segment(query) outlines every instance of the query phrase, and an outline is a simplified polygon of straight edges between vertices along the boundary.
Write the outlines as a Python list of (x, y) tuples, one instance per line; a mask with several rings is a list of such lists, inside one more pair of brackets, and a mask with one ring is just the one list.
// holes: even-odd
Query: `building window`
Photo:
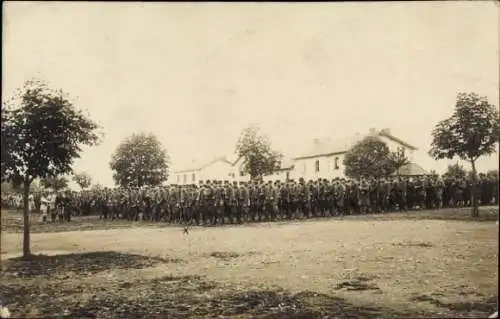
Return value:
[(192, 182), (195, 182), (195, 177), (196, 177), (194, 172), (193, 174), (192, 172)]
[(320, 164), (319, 160), (316, 160), (315, 163), (315, 171), (318, 172), (320, 171)]
[(184, 184), (187, 183), (187, 176), (185, 173), (183, 176), (183, 182)]
[(339, 159), (337, 156), (334, 161), (334, 166), (335, 170), (338, 170), (339, 168)]
[(243, 171), (240, 171), (240, 176), (243, 177), (245, 175)]
[(286, 179), (287, 181), (290, 180), (290, 172), (286, 172)]

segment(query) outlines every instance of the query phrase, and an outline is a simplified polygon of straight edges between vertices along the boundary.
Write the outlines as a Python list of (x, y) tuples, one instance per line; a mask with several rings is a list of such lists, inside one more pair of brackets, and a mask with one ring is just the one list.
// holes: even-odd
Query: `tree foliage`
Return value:
[(392, 153), (386, 143), (376, 136), (369, 136), (359, 142), (345, 154), (343, 162), (345, 168), (344, 172), (346, 176), (357, 179), (364, 177), (373, 177), (378, 178), (392, 174), (395, 170), (396, 165), (404, 165), (407, 161), (406, 156), (402, 153)]
[(62, 176), (58, 176), (56, 177), (49, 177), (43, 178), (40, 180), (40, 184), (45, 188), (47, 189), (51, 189), (57, 192), (58, 191), (65, 189), (68, 187), (69, 180), (66, 177)]
[(499, 112), (485, 97), (481, 97), (474, 93), (459, 93), (453, 114), (448, 118), (438, 123), (432, 133), (433, 140), (431, 146), (430, 155), (436, 159), (451, 159), (458, 157), (463, 160), (471, 162), (475, 162), (480, 156), (491, 154), (495, 151), (495, 147), (499, 140), (500, 126)]
[(79, 185), (79, 186), (82, 190), (86, 189), (90, 187), (92, 182), (92, 179), (90, 175), (84, 172), (82, 172), (73, 175), (73, 181)]
[(95, 191), (98, 192), (103, 190), (104, 188), (101, 184), (97, 183), (93, 185), (92, 185), (91, 189), (93, 190), (91, 191)]
[[(472, 168), (473, 184), (475, 185), (477, 174), (475, 164), (477, 159), (482, 156), (492, 154), (499, 140), (500, 128), (500, 123), (499, 112), (493, 105), (489, 103), (486, 97), (481, 97), (475, 93), (458, 93), (457, 100), (453, 114), (448, 118), (438, 123), (435, 127), (432, 133), (432, 142), (429, 154), (436, 159), (452, 159), (456, 157), (471, 163)], [(473, 215), (478, 216), (478, 207), (477, 196), (473, 197)], [(471, 193), (475, 195), (475, 191)]]
[(113, 178), (116, 184), (123, 187), (135, 186), (139, 187), (146, 186), (154, 186), (159, 185), (168, 179), (168, 175), (170, 163), (170, 159), (167, 153), (155, 135), (151, 133), (138, 133), (126, 138), (117, 148), (113, 154), (110, 163), (110, 168), (114, 171)]
[(499, 178), (499, 170), (497, 169), (495, 170), (490, 170), (486, 172), (486, 176), (491, 179), (494, 180), (498, 180)]
[(462, 180), (466, 179), (468, 177), (468, 173), (466, 169), (461, 165), (457, 163), (452, 165), (448, 165), (446, 172), (443, 174), (443, 178), (447, 179)]
[(37, 178), (53, 177), (72, 172), (72, 166), (74, 159), (78, 158), (83, 146), (90, 146), (95, 145), (99, 142), (98, 125), (80, 110), (76, 109), (66, 94), (62, 90), (57, 91), (50, 89), (46, 83), (36, 80), (25, 81), (24, 86), (16, 92), (13, 97), (2, 106), (2, 120), (1, 124), (2, 146), (2, 179), (10, 181), (17, 185), (23, 185), (24, 208), (24, 234), (23, 253), (26, 257), (30, 254), (29, 243), (28, 199), (30, 184)]
[(242, 168), (242, 173), (249, 174), (252, 179), (258, 179), (271, 174), (280, 168), (283, 156), (280, 152), (273, 150), (269, 138), (265, 135), (261, 134), (259, 127), (256, 125), (252, 125), (243, 130), (237, 142), (236, 149), (236, 154), (243, 159)]
[(404, 148), (400, 148), (395, 152), (390, 152), (388, 159), (389, 163), (389, 165), (388, 169), (396, 172), (402, 167), (410, 163), (410, 161), (406, 155)]

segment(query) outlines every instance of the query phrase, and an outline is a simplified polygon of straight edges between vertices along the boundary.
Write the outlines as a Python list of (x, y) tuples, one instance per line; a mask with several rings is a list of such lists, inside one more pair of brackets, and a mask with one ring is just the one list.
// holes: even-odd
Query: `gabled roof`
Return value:
[(406, 176), (414, 176), (433, 175), (428, 172), (418, 165), (414, 163), (409, 163), (399, 168), (397, 172), (393, 173), (393, 175)]
[(357, 143), (370, 136), (378, 136), (387, 138), (411, 150), (416, 150), (417, 148), (409, 144), (394, 136), (390, 133), (389, 129), (385, 129), (378, 131), (372, 129), (368, 134), (355, 134), (344, 138), (334, 139), (315, 140), (312, 146), (294, 159), (302, 159), (323, 156), (328, 156), (345, 153)]
[(235, 154), (230, 154), (232, 155), (226, 156), (226, 158), (227, 160), (232, 163), (233, 167), (235, 165), (240, 161), (241, 157), (239, 155)]
[(407, 148), (414, 151), (418, 148), (398, 138), (391, 134), (389, 129), (384, 129), (380, 131), (378, 135), (389, 139)]
[(198, 162), (194, 161), (192, 161), (190, 165), (184, 168), (174, 171), (172, 172), (175, 173), (185, 173), (190, 172), (199, 171), (211, 165), (220, 161), (224, 162), (230, 165), (232, 165), (232, 163), (226, 159), (227, 158), (223, 156), (221, 157), (217, 157), (208, 163), (206, 162), (202, 164)]
[(359, 134), (343, 138), (335, 139), (315, 140), (313, 144), (304, 152), (299, 155), (294, 159), (300, 159), (339, 154), (345, 153), (357, 143), (370, 135), (371, 134)]

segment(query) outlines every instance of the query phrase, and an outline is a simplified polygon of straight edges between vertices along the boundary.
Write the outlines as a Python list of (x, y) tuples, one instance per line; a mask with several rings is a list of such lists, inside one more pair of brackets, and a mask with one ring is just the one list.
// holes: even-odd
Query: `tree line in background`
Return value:
[[(61, 90), (52, 90), (44, 81), (30, 80), (9, 100), (2, 105), (1, 120), (1, 169), (2, 189), (9, 186), (23, 194), (24, 216), (23, 256), (30, 256), (28, 197), (32, 187), (38, 180), (41, 187), (57, 190), (68, 187), (69, 176), (83, 189), (89, 188), (92, 183), (90, 176), (84, 172), (74, 174), (72, 166), (75, 159), (79, 158), (83, 146), (97, 146), (102, 138), (101, 127), (87, 115), (75, 107), (69, 96)], [(499, 139), (500, 127), (498, 110), (484, 98), (474, 93), (459, 93), (453, 115), (438, 123), (432, 133), (433, 138), (430, 153), (435, 159), (458, 158), (470, 162), (472, 171), (468, 173), (460, 167), (450, 166), (447, 173), (457, 176), (470, 175), (475, 184), (477, 177), (475, 163), (480, 157), (494, 152)], [(166, 150), (153, 133), (137, 133), (123, 140), (116, 149), (109, 163), (115, 183), (119, 186), (156, 186), (168, 180), (170, 158)], [(344, 157), (345, 174), (350, 177), (379, 177), (388, 175), (409, 162), (403, 151), (391, 152), (384, 142), (374, 137), (369, 137), (355, 145)], [(236, 144), (235, 153), (243, 159), (243, 171), (253, 179), (259, 179), (272, 173), (281, 166), (283, 155), (272, 148), (268, 137), (261, 133), (257, 125), (251, 125), (243, 130)], [(477, 196), (473, 193), (473, 215), (477, 216)], [(102, 187), (96, 183), (95, 188)]]

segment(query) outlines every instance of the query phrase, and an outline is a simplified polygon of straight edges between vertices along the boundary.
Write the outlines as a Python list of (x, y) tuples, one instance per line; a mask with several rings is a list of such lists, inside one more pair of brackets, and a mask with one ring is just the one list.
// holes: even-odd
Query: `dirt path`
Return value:
[[(494, 222), (478, 223), (455, 221), (406, 220), (386, 221), (368, 220), (336, 220), (332, 221), (314, 221), (283, 224), (263, 224), (216, 228), (193, 228), (188, 235), (183, 235), (180, 228), (140, 228), (32, 234), (32, 252), (54, 253), (97, 252), (112, 251), (181, 259), (182, 263), (167, 263), (132, 271), (146, 279), (171, 274), (177, 276), (205, 276), (210, 280), (249, 287), (261, 282), (270, 287), (279, 287), (295, 292), (310, 290), (320, 293), (339, 296), (365, 304), (382, 304), (397, 308), (410, 308), (439, 311), (433, 296), (439, 296), (440, 302), (475, 302), (495, 295), (497, 290), (498, 238), (498, 227)], [(8, 234), (6, 241), (8, 255), (20, 251), (20, 235)], [(357, 290), (339, 289), (339, 285), (352, 286), (354, 281), (372, 287)], [(124, 274), (131, 271), (118, 270)]]

